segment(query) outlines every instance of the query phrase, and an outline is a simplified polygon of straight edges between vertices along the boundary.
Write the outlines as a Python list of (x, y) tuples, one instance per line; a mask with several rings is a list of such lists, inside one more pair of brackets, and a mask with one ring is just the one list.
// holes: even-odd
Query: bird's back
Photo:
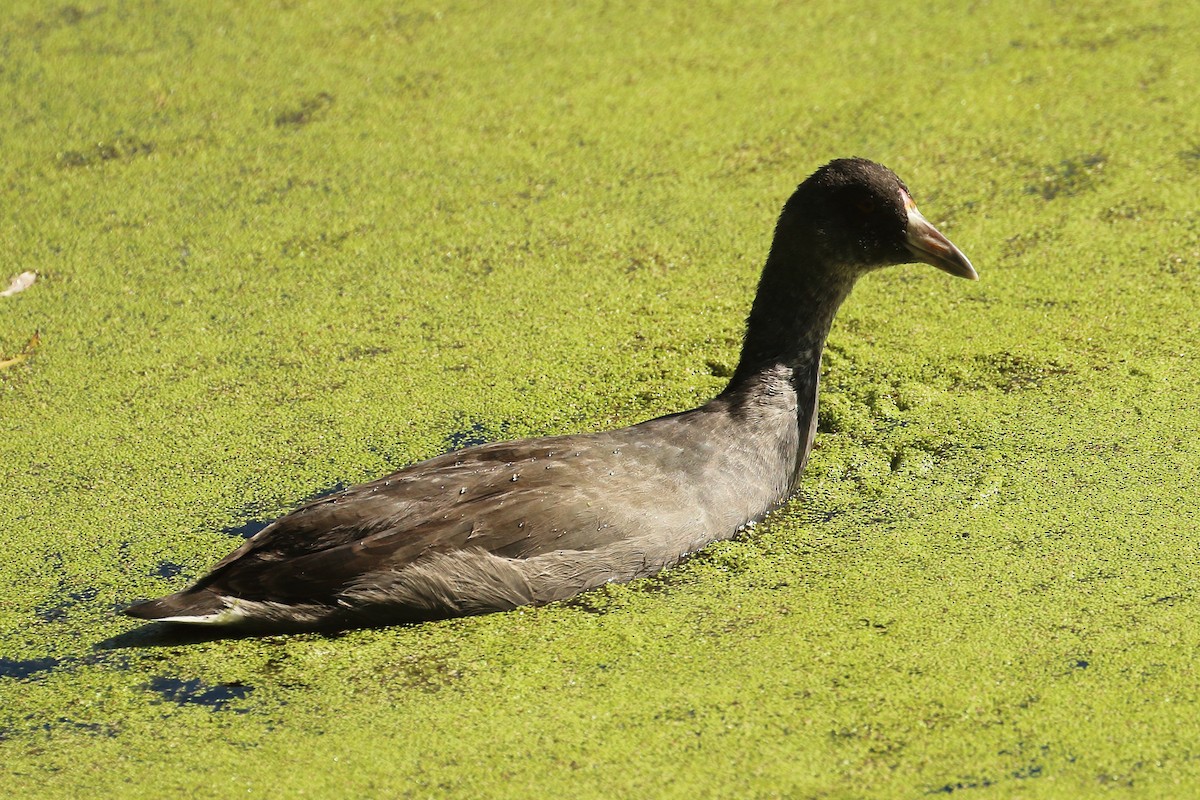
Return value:
[(606, 582), (652, 574), (765, 512), (785, 488), (748, 493), (741, 483), (762, 484), (751, 473), (770, 468), (754, 448), (740, 449), (725, 430), (698, 431), (724, 421), (703, 408), (612, 431), (489, 444), (452, 452), (310, 503), (277, 520), (224, 559), (193, 587), (130, 612), (150, 618), (206, 621), (232, 604), (250, 616), (291, 613), (307, 621), (362, 604), (392, 619), (405, 616), (404, 604), (415, 619), (553, 601)]

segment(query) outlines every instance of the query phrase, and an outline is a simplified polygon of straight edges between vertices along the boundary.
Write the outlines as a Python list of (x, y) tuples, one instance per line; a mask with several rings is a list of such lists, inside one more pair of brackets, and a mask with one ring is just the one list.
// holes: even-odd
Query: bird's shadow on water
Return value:
[(196, 645), (217, 641), (287, 637), (303, 637), (336, 640), (357, 630), (398, 629), (411, 628), (444, 618), (434, 618), (408, 621), (382, 622), (348, 620), (323, 624), (280, 624), (245, 627), (165, 622), (149, 622), (127, 632), (110, 637), (93, 645), (94, 650), (112, 650)]
[(219, 626), (162, 622), (150, 622), (136, 628), (100, 641), (93, 646), (95, 650), (111, 650), (194, 645), (223, 640), (236, 640), (298, 634), (313, 634), (326, 638), (335, 639), (347, 633), (350, 629), (333, 627), (324, 629), (313, 628), (273, 629), (237, 629)]

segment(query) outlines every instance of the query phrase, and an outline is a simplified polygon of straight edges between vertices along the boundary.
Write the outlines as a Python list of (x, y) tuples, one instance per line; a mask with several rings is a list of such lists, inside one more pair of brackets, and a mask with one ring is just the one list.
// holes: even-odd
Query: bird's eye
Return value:
[(864, 198), (859, 200), (855, 204), (857, 209), (863, 214), (867, 215), (872, 214), (875, 210), (875, 201), (869, 198)]

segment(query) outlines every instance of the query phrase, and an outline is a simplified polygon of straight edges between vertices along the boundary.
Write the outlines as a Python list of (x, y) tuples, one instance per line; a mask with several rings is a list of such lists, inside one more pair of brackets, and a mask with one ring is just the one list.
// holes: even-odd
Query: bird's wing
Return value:
[(620, 503), (616, 506), (607, 480), (613, 476), (612, 443), (602, 435), (585, 435), (487, 445), (438, 457), (380, 479), (310, 503), (277, 520), (223, 560), (198, 584), (223, 594), (279, 602), (296, 602), (330, 596), (363, 574), (402, 567), (428, 553), (476, 549), (511, 558), (527, 558), (552, 550), (591, 550), (644, 529), (643, 523), (664, 514), (664, 488), (647, 479), (629, 490), (628, 470), (640, 468), (637, 458), (625, 457)]

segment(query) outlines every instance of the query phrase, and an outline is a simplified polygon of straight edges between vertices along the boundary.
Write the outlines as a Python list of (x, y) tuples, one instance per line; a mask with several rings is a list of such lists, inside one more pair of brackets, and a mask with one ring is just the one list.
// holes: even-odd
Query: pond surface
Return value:
[[(0, 787), (10, 797), (670, 797), (1146, 796), (1200, 795), (1197, 521), (1200, 247), (1194, 4), (1135, 6), (992, 3), (961, 9), (823, 3), (677, 7), (122, 3), (61, 7), (21, 0), (0, 17), (5, 98), (0, 286), (31, 269), (38, 280), (0, 306)], [(712, 547), (666, 575), (544, 609), (344, 634), (227, 638), (159, 634), (117, 614), (127, 603), (180, 588), (274, 518), (328, 487), (350, 486), (435, 454), (489, 440), (604, 429), (695, 406), (723, 388), (780, 206), (797, 183), (826, 159), (854, 154), (887, 163), (905, 179), (923, 212), (973, 259), (983, 280), (971, 286), (916, 264), (865, 278), (837, 318), (826, 354), (818, 444), (797, 499), (739, 539)]]

